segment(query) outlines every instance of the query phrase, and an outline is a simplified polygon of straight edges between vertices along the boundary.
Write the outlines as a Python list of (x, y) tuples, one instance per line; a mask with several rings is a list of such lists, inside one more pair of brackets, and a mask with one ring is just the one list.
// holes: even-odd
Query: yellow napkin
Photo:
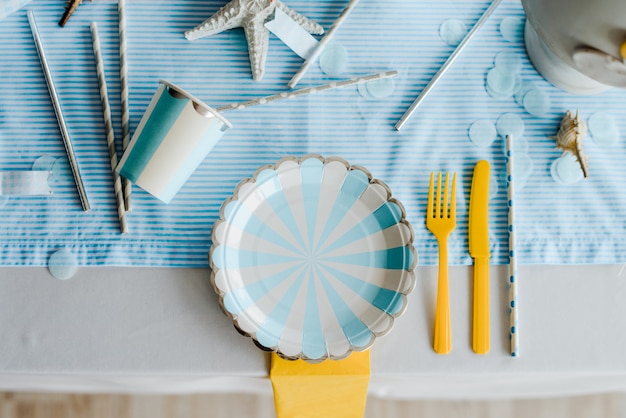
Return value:
[(276, 411), (277, 418), (335, 418), (360, 418), (364, 416), (370, 372), (370, 355), (368, 350), (364, 352), (354, 352), (347, 358), (339, 361), (327, 360), (319, 364), (311, 364), (301, 360), (291, 361), (283, 359), (273, 353), (271, 359), (270, 378), (273, 386)]

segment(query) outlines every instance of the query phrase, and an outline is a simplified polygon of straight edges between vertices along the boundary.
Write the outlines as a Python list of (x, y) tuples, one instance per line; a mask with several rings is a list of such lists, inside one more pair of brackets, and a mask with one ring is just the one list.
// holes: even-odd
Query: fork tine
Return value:
[(427, 218), (432, 218), (434, 215), (434, 210), (435, 212), (434, 205), (434, 172), (431, 172), (430, 180), (430, 184), (429, 188), (427, 206)]
[(457, 172), (453, 173), (452, 186), (452, 192), (451, 190), (452, 195), (450, 201), (450, 218), (455, 219), (456, 217), (456, 173)]
[(442, 211), (442, 204), (441, 199), (442, 201), (441, 176), (441, 172), (439, 172), (437, 178), (436, 202), (436, 207), (435, 218), (441, 218), (443, 212)]
[(446, 173), (445, 177), (444, 190), (444, 197), (442, 209), (442, 218), (448, 218), (449, 216), (449, 173)]

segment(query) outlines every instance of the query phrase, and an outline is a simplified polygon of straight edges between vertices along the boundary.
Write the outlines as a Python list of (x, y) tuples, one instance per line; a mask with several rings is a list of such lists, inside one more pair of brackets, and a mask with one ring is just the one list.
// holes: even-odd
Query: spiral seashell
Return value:
[(575, 117), (572, 115), (571, 111), (567, 110), (565, 115), (561, 121), (559, 129), (556, 136), (552, 137), (556, 142), (556, 148), (574, 155), (579, 163), (581, 167), (584, 177), (588, 177), (588, 158), (584, 155), (582, 143), (584, 137), (587, 133), (587, 126), (584, 120), (581, 119), (577, 110)]

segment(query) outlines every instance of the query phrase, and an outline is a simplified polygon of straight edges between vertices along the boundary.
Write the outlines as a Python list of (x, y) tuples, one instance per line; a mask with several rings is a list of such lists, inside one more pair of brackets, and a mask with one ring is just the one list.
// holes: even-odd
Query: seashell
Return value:
[(584, 137), (587, 133), (587, 126), (584, 120), (581, 119), (577, 111), (575, 117), (568, 109), (565, 115), (561, 121), (559, 129), (556, 136), (550, 137), (556, 141), (556, 148), (561, 149), (564, 153), (568, 152), (574, 155), (579, 163), (582, 171), (585, 178), (588, 177), (588, 157), (585, 156), (583, 151), (582, 142)]

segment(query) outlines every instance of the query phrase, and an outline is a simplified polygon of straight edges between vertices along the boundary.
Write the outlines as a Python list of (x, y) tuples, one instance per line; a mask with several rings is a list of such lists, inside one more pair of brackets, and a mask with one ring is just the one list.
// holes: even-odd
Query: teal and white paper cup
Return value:
[(160, 85), (137, 128), (116, 169), (119, 174), (165, 203), (169, 203), (227, 130), (233, 126), (218, 112), (178, 87), (166, 81), (160, 80)]

